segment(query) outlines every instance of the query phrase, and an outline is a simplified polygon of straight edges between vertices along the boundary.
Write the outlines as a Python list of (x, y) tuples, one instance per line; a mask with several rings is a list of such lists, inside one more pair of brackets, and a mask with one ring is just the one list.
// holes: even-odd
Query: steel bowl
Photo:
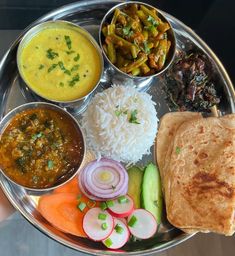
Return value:
[(1, 141), (1, 136), (8, 125), (13, 118), (18, 114), (26, 110), (40, 108), (53, 110), (64, 115), (73, 122), (82, 140), (82, 159), (78, 166), (67, 172), (60, 177), (58, 179), (54, 184), (45, 188), (35, 188), (24, 186), (20, 184), (19, 184), (8, 176), (4, 171), (4, 169), (0, 169), (0, 170), (5, 177), (13, 183), (27, 190), (29, 190), (33, 192), (46, 192), (54, 189), (60, 186), (61, 186), (73, 178), (78, 172), (83, 164), (85, 158), (86, 152), (86, 145), (84, 137), (84, 135), (80, 126), (75, 118), (69, 113), (60, 107), (50, 103), (40, 102), (30, 102), (32, 103), (27, 103), (19, 106), (10, 111), (1, 121), (0, 126), (0, 139)]
[[(69, 111), (77, 114), (82, 112), (85, 108), (89, 102), (89, 99), (99, 84), (101, 78), (103, 73), (104, 65), (102, 53), (96, 41), (89, 32), (80, 26), (68, 21), (60, 20), (54, 21), (49, 21), (38, 24), (34, 26), (25, 33), (21, 40), (17, 50), (17, 65), (21, 79), (21, 86), (24, 90), (28, 90), (35, 95), (37, 100), (56, 104), (62, 107), (65, 107)], [(32, 38), (42, 31), (51, 28), (60, 28), (71, 29), (76, 31), (81, 34), (92, 43), (98, 54), (100, 63), (101, 69), (98, 80), (91, 91), (84, 96), (76, 99), (75, 100), (65, 101), (54, 100), (46, 97), (40, 94), (34, 90), (31, 86), (29, 82), (27, 82), (22, 71), (21, 59), (21, 55), (23, 50), (27, 45)]]
[[(118, 4), (113, 7), (106, 13), (101, 22), (99, 30), (99, 43), (103, 54), (110, 68), (110, 72), (113, 73), (113, 77), (115, 78), (113, 82), (118, 84), (122, 84), (124, 80), (126, 84), (131, 85), (135, 87), (140, 90), (144, 90), (148, 88), (153, 78), (157, 77), (164, 73), (169, 67), (173, 61), (175, 56), (176, 48), (176, 39), (174, 31), (170, 23), (164, 15), (162, 14), (160, 10), (155, 7), (145, 3), (136, 1), (129, 1), (131, 2), (126, 2)], [(110, 61), (108, 57), (103, 48), (104, 38), (102, 31), (103, 26), (108, 23), (110, 23), (114, 13), (117, 8), (121, 10), (133, 4), (143, 5), (149, 8), (156, 10), (160, 19), (169, 24), (170, 28), (167, 32), (168, 37), (172, 43), (165, 63), (163, 69), (156, 73), (152, 75), (146, 76), (134, 76), (126, 73), (122, 71)]]

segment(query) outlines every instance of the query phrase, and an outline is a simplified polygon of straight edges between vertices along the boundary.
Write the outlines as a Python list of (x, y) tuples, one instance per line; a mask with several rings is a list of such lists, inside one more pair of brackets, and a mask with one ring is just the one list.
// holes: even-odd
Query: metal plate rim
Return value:
[[(51, 238), (60, 243), (71, 248), (87, 254), (100, 255), (112, 255), (116, 253), (112, 252), (100, 252), (96, 250), (92, 250), (88, 251), (81, 248), (77, 248), (74, 244), (63, 239), (49, 232), (43, 227), (33, 218), (25, 211), (18, 205), (11, 194), (9, 185), (5, 183), (1, 173), (0, 180), (0, 184), (3, 191), (12, 204), (24, 217), (28, 221), (35, 227), (42, 232)], [(193, 30), (176, 18), (171, 15), (167, 13), (162, 11), (162, 13), (171, 19), (175, 21), (188, 33), (201, 45), (212, 58), (222, 74), (227, 83), (229, 87), (229, 92), (231, 95), (233, 101), (232, 112), (235, 112), (234, 101), (235, 103), (235, 91), (232, 83), (226, 71), (221, 62), (214, 52), (210, 48)], [(56, 15), (62, 15), (63, 13), (67, 13), (73, 9), (82, 7), (86, 5), (86, 1), (80, 1), (82, 2), (73, 3), (63, 6), (48, 13), (41, 17), (31, 24), (24, 30), (20, 34), (10, 47), (3, 57), (0, 63), (0, 73), (4, 66), (8, 56), (11, 51), (16, 48), (23, 35), (33, 26), (41, 22), (56, 18), (57, 19)], [(141, 250), (137, 252), (129, 252), (125, 254), (129, 255), (148, 255), (153, 253), (162, 251), (170, 248), (181, 243), (195, 235), (193, 234), (183, 234), (178, 237), (170, 241), (165, 243), (157, 248), (153, 248), (145, 250)], [(118, 0), (109, 0), (104, 3), (110, 3), (117, 4), (126, 1)], [(93, 4), (101, 2), (96, 0), (90, 0)], [(59, 20), (62, 17), (58, 17)]]

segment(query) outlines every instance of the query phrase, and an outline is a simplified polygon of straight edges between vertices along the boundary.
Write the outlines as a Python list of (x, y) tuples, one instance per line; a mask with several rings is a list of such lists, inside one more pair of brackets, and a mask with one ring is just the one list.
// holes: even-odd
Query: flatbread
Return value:
[(165, 161), (167, 158), (166, 165), (169, 161), (169, 158), (172, 152), (172, 142), (174, 138), (176, 132), (178, 128), (183, 122), (195, 119), (202, 118), (202, 116), (200, 113), (192, 112), (184, 111), (186, 112), (174, 112), (165, 114), (165, 115), (161, 118), (157, 137), (156, 142), (156, 157), (161, 176), (162, 183), (164, 188), (164, 181), (163, 183), (164, 175), (164, 171)]
[(235, 114), (231, 114), (220, 118), (212, 117), (192, 120), (185, 122), (177, 129), (173, 142), (173, 148), (179, 147), (179, 152), (173, 150), (170, 157), (167, 171), (164, 175), (165, 198), (167, 214), (168, 219), (171, 224), (185, 231), (194, 232), (215, 232), (231, 236), (234, 232), (235, 187)]

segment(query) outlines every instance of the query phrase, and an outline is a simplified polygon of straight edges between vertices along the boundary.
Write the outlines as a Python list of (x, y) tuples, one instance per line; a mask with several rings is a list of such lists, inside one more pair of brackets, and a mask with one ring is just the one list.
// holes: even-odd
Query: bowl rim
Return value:
[[(145, 79), (153, 78), (160, 75), (168, 69), (172, 63), (175, 58), (176, 54), (176, 43), (177, 45), (176, 36), (174, 30), (169, 20), (164, 15), (162, 10), (161, 10), (156, 7), (146, 3), (138, 1), (129, 1), (127, 2), (123, 2), (116, 5), (109, 9), (104, 16), (100, 24), (99, 29), (99, 44), (103, 54), (105, 58), (111, 66), (113, 68), (118, 72), (123, 75), (129, 78), (134, 79)], [(173, 44), (173, 53), (169, 62), (163, 69), (156, 73), (152, 75), (146, 76), (134, 76), (126, 73), (122, 71), (110, 61), (104, 50), (102, 43), (102, 28), (104, 23), (107, 19), (109, 15), (113, 13), (115, 9), (124, 6), (130, 5), (132, 4), (137, 4), (146, 6), (157, 10), (157, 11), (169, 25), (172, 33)]]
[[(59, 104), (69, 104), (78, 102), (83, 100), (90, 96), (93, 93), (100, 83), (104, 70), (104, 63), (102, 51), (94, 37), (90, 34), (91, 33), (79, 25), (75, 23), (69, 21), (63, 20), (57, 19), (59, 20), (52, 20), (38, 23), (32, 27), (30, 27), (28, 31), (26, 31), (21, 39), (17, 48), (16, 58), (17, 66), (19, 73), (21, 78), (25, 84), (29, 89), (30, 90), (38, 96), (47, 101)], [(71, 26), (71, 28), (75, 28), (78, 33), (82, 33), (82, 34), (94, 47), (99, 56), (99, 60), (101, 68), (98, 80), (97, 81), (92, 90), (82, 97), (71, 100), (65, 101), (48, 98), (35, 91), (25, 79), (22, 70), (20, 66), (21, 61), (20, 59), (22, 52), (23, 49), (28, 42), (26, 41), (29, 41), (35, 36), (46, 28), (46, 29), (50, 28), (50, 25), (57, 25), (58, 27), (62, 26)], [(27, 39), (30, 38), (30, 40)]]
[[(52, 103), (42, 102), (29, 102), (20, 105), (14, 108), (10, 111), (1, 119), (0, 124), (0, 140), (5, 130), (8, 126), (11, 121), (17, 114), (30, 109), (34, 109), (42, 107), (46, 109), (52, 109), (60, 114), (61, 112), (73, 121), (76, 127), (80, 132), (83, 143), (82, 161), (78, 167), (76, 167), (74, 172), (69, 178), (64, 180), (62, 183), (45, 188), (34, 188), (22, 185), (18, 183), (9, 177), (2, 168), (0, 168), (0, 172), (11, 182), (18, 186), (23, 188), (28, 191), (37, 192), (48, 192), (57, 188), (63, 185), (64, 185), (71, 180), (77, 175), (81, 168), (84, 164), (87, 151), (86, 143), (85, 138), (84, 132), (80, 125), (75, 117), (63, 108)], [(7, 122), (3, 125), (4, 121)], [(13, 116), (9, 118), (10, 117), (13, 113)]]

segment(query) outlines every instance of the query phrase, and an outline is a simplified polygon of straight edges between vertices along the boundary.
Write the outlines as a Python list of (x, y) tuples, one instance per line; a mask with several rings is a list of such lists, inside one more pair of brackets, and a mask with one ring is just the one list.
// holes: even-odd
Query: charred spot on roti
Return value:
[(226, 182), (219, 180), (216, 174), (212, 174), (204, 172), (199, 172), (193, 176), (191, 186), (189, 186), (190, 190), (195, 192), (198, 194), (211, 193), (211, 189), (213, 192), (213, 194), (218, 194), (223, 197), (232, 198), (234, 195), (234, 189)]

